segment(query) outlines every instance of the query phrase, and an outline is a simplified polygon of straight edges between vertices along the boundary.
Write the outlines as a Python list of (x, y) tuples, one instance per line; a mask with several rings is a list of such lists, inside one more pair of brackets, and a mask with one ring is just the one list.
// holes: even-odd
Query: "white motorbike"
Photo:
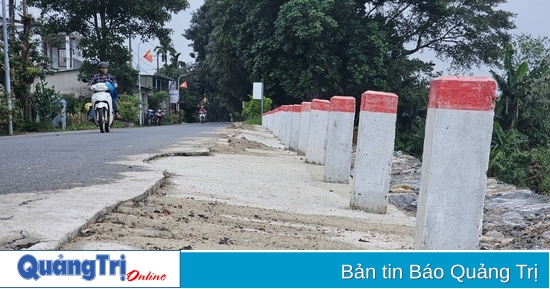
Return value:
[(109, 92), (110, 90), (108, 86), (104, 83), (96, 83), (89, 88), (94, 92), (91, 98), (92, 108), (94, 112), (94, 122), (99, 128), (101, 133), (110, 132), (110, 128), (112, 124), (114, 117), (112, 102), (111, 96)]
[(199, 117), (201, 124), (204, 123), (205, 123), (206, 119), (206, 113), (199, 113)]

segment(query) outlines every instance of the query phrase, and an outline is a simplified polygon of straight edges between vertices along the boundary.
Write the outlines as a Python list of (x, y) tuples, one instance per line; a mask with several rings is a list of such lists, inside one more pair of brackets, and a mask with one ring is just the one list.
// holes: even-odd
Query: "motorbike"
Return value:
[(165, 114), (163, 110), (162, 109), (158, 109), (155, 114), (154, 120), (153, 121), (154, 125), (159, 126), (162, 124)]
[(152, 109), (148, 109), (147, 112), (147, 117), (146, 124), (147, 126), (151, 126), (153, 123), (153, 121), (155, 117), (155, 111)]
[(95, 92), (92, 94), (91, 101), (92, 105), (91, 110), (93, 110), (94, 116), (94, 122), (99, 128), (101, 133), (110, 132), (110, 128), (112, 124), (114, 117), (111, 94), (110, 93), (110, 89), (107, 83), (96, 83), (89, 88)]
[(200, 114), (199, 112), (199, 117), (201, 124), (204, 123), (205, 123), (206, 119), (206, 113), (202, 112)]

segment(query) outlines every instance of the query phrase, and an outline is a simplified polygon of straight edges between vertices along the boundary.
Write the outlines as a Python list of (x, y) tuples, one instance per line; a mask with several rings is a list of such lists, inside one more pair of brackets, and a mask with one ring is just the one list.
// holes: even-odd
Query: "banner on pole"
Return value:
[(262, 99), (263, 95), (263, 83), (261, 82), (254, 82), (253, 85), (253, 99)]
[(169, 91), (170, 99), (170, 103), (178, 103), (179, 101), (179, 90), (171, 90)]

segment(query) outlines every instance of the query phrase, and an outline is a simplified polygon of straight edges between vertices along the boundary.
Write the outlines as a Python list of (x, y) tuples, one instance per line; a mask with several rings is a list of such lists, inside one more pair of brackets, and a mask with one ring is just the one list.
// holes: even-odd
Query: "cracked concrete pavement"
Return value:
[(157, 156), (135, 156), (123, 164), (145, 166), (149, 171), (128, 174), (125, 179), (117, 183), (58, 192), (0, 196), (0, 249), (54, 250), (58, 249), (81, 250), (152, 249), (203, 250), (259, 249), (264, 250), (296, 249), (411, 249), (413, 242), (414, 224), (403, 212), (389, 204), (388, 214), (380, 215), (351, 210), (349, 206), (350, 185), (323, 183), (323, 166), (304, 163), (303, 157), (284, 149), (279, 140), (262, 127), (237, 124), (226, 129), (224, 135), (187, 141)]

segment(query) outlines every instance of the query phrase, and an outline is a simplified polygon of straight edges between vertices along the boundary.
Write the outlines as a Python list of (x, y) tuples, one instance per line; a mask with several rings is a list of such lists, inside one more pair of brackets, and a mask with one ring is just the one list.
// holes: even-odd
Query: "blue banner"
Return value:
[(390, 251), (373, 252), (357, 251), (216, 251), (183, 251), (181, 256), (180, 275), (182, 288), (549, 288), (549, 251), (444, 251)]

